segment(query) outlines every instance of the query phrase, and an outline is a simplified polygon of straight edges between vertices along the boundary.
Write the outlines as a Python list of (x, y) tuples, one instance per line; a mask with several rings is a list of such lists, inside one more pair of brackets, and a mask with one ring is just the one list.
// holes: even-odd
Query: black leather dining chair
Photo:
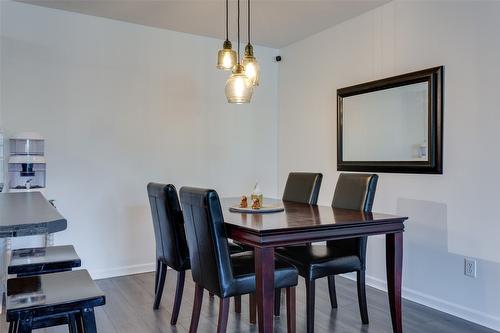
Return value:
[[(202, 303), (204, 288), (220, 297), (220, 302), (217, 333), (226, 332), (230, 297), (256, 293), (256, 280), (254, 268), (254, 256), (252, 251), (248, 251), (231, 255), (229, 249), (228, 240), (226, 236), (221, 205), (217, 194), (215, 190), (186, 187), (180, 189), (180, 196), (183, 209), (187, 239), (191, 258), (192, 277), (196, 285), (192, 317), (189, 332), (193, 333), (197, 331)], [(296, 268), (282, 260), (276, 260), (275, 267), (275, 286), (279, 288), (287, 288), (287, 302), (295, 301), (295, 286), (297, 285), (298, 275)], [(295, 306), (288, 306), (288, 332), (295, 332)]]
[[(321, 186), (323, 175), (320, 173), (298, 172), (291, 172), (288, 176), (282, 198), (283, 201), (289, 201), (309, 204), (316, 206)], [(281, 296), (281, 290), (275, 290), (275, 297), (274, 312), (275, 316), (280, 316)]]
[[(183, 216), (178, 197), (177, 191), (174, 185), (170, 184), (148, 183), (147, 188), (153, 222), (156, 245), (155, 297), (153, 307), (155, 310), (159, 308), (163, 292), (168, 266), (178, 272), (177, 284), (176, 291), (171, 319), (171, 324), (175, 326), (179, 314), (184, 286), (185, 276), (185, 271), (190, 269), (190, 261), (188, 248), (185, 233)], [(230, 252), (240, 252), (244, 250), (239, 245), (232, 244)]]
[[(315, 284), (315, 280), (324, 277), (328, 277), (330, 299), (332, 308), (337, 308), (337, 304), (335, 288), (335, 275), (353, 272), (357, 272), (357, 283), (358, 299), (362, 323), (367, 325), (369, 321), (367, 309), (365, 284), (366, 254), (367, 237), (329, 241), (324, 245), (309, 245), (280, 248), (276, 251), (278, 255), (297, 267), (301, 276), (306, 279), (307, 333), (314, 333)], [(378, 178), (377, 174), (351, 174), (341, 173), (338, 180), (333, 200), (332, 207), (367, 212), (371, 212), (377, 185)]]
[(281, 200), (296, 202), (305, 203), (313, 205), (317, 204), (318, 197), (323, 177), (321, 173), (292, 172), (288, 176), (283, 195)]

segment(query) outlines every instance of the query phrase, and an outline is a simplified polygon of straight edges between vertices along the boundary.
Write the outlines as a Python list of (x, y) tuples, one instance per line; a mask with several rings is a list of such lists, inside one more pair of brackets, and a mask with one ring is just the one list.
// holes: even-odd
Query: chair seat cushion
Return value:
[[(223, 297), (228, 297), (253, 293), (256, 291), (256, 285), (254, 259), (254, 253), (251, 251), (247, 251), (231, 255), (231, 261), (234, 280), (227, 292)], [(296, 268), (292, 265), (280, 259), (275, 259), (275, 288), (284, 288), (296, 286), (298, 282), (298, 273)]]
[(228, 242), (229, 246), (229, 252), (232, 254), (242, 252), (246, 251), (245, 250), (240, 244), (236, 243)]
[(337, 274), (341, 274), (363, 269), (360, 258), (355, 255), (347, 255), (335, 248), (324, 245), (303, 245), (301, 246), (294, 246), (275, 249), (277, 256), (287, 261), (297, 267), (300, 275), (308, 279), (315, 279)]
[(8, 269), (8, 274), (16, 274), (19, 276), (25, 276), (50, 273), (70, 270), (73, 268), (81, 266), (81, 261), (73, 246), (69, 245), (64, 246), (56, 246), (40, 248), (33, 248), (17, 249), (12, 252), (12, 257)]

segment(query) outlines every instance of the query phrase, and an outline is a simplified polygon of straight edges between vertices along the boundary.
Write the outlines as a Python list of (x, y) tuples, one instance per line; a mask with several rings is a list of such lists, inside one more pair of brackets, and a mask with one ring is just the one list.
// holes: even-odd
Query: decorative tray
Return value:
[(284, 207), (281, 205), (265, 205), (265, 204), (259, 209), (252, 209), (251, 207), (243, 208), (238, 205), (240, 204), (238, 204), (229, 208), (229, 212), (240, 213), (259, 214), (280, 212), (284, 211)]

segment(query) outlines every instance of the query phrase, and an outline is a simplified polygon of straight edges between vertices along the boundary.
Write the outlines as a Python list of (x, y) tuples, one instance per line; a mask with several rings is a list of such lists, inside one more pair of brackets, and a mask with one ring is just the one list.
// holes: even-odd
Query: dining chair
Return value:
[[(153, 308), (156, 310), (159, 308), (163, 292), (168, 267), (178, 272), (177, 283), (173, 309), (171, 319), (171, 325), (175, 325), (178, 317), (183, 293), (185, 277), (185, 271), (190, 269), (190, 261), (188, 248), (185, 233), (183, 216), (176, 189), (174, 185), (170, 184), (148, 183), (147, 190), (151, 209), (156, 245), (156, 263), (155, 286), (155, 295)], [(232, 244), (230, 250), (232, 253), (244, 251), (239, 245)], [(242, 301), (236, 299), (237, 303)]]
[[(316, 279), (328, 277), (329, 294), (332, 308), (337, 308), (337, 303), (335, 287), (335, 275), (353, 272), (357, 272), (357, 284), (358, 300), (362, 324), (369, 324), (367, 308), (365, 284), (366, 255), (367, 237), (359, 237), (357, 238), (327, 241), (326, 245), (309, 245), (280, 248), (276, 250), (277, 255), (286, 260), (297, 267), (300, 275), (306, 279), (307, 333), (314, 332), (315, 283)], [(336, 186), (333, 200), (332, 207), (367, 212), (371, 212), (377, 185), (378, 178), (377, 174), (369, 174), (341, 173)]]
[[(298, 172), (291, 172), (288, 176), (282, 198), (283, 201), (289, 201), (309, 204), (316, 206), (321, 186), (323, 175), (320, 173)], [(274, 309), (274, 316), (280, 316), (281, 296), (281, 290), (275, 290)]]
[[(191, 256), (191, 262), (192, 276), (195, 283), (195, 293), (191, 323), (189, 332), (193, 333), (197, 331), (203, 296), (203, 291), (206, 289), (219, 297), (220, 301), (217, 333), (226, 332), (227, 326), (230, 297), (256, 293), (256, 279), (254, 267), (254, 255), (252, 251), (248, 251), (231, 255), (229, 249), (228, 241), (225, 231), (223, 215), (218, 195), (215, 190), (188, 187), (184, 187), (179, 191), (183, 210), (188, 245)], [(287, 332), (295, 332), (295, 287), (298, 281), (298, 274), (296, 268), (282, 260), (276, 260), (274, 275), (276, 288), (287, 288), (288, 311), (287, 316)]]
[(305, 203), (313, 205), (317, 204), (318, 197), (323, 177), (321, 173), (292, 172), (288, 176), (283, 195), (281, 200), (296, 202)]

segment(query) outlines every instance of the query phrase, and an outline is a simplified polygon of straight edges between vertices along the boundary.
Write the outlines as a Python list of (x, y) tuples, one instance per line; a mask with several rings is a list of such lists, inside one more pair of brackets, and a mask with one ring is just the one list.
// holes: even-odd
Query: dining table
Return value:
[(15, 192), (13, 193), (0, 193), (0, 314), (3, 310), (5, 301), (5, 290), (7, 274), (7, 265), (9, 260), (11, 245), (10, 241), (12, 237), (27, 236), (49, 234), (65, 230), (67, 227), (67, 221), (47, 199), (39, 192)]
[(279, 247), (332, 240), (378, 235), (385, 235), (387, 284), (390, 311), (393, 329), (393, 333), (402, 333), (402, 302), (401, 289), (402, 285), (403, 241), (404, 223), (408, 217), (380, 213), (334, 208), (330, 206), (312, 205), (275, 199), (264, 198), (263, 203), (269, 207), (283, 207), (283, 211), (270, 213), (261, 213), (257, 210), (250, 212), (235, 212), (231, 209), (239, 204), (241, 198), (222, 198), (221, 202), (227, 236), (236, 241), (254, 248), (256, 281), (256, 294), (258, 309), (258, 328), (260, 333), (268, 333), (273, 331), (274, 283), (275, 248)]

